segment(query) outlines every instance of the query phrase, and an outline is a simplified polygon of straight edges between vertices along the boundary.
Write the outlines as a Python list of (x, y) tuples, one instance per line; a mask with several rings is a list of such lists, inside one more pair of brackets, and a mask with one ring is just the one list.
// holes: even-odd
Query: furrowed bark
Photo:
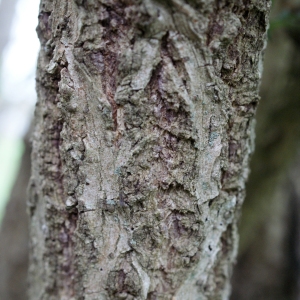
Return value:
[(265, 41), (269, 1), (149, 1), (52, 1), (42, 0), (40, 10), (38, 31), (42, 46), (39, 58), (37, 77), (38, 104), (36, 108), (32, 176), (30, 187), (31, 239), (30, 299), (227, 299), (230, 291), (229, 280), (237, 246), (236, 222), (244, 196), (244, 187), (248, 172), (248, 159), (253, 147), (253, 117), (258, 99), (257, 91), (261, 70), (261, 56)]

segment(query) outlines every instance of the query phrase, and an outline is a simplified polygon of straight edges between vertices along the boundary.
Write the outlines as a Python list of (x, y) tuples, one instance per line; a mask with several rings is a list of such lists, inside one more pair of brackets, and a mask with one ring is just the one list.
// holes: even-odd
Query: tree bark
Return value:
[(39, 58), (37, 76), (38, 101), (35, 116), (35, 130), (33, 139), (32, 174), (29, 194), (30, 198), (31, 232), (30, 299), (228, 299), (230, 291), (229, 279), (236, 254), (237, 242), (236, 223), (244, 196), (245, 182), (248, 172), (248, 160), (253, 147), (253, 119), (258, 99), (257, 91), (261, 73), (261, 59), (264, 46), (270, 1), (185, 1), (179, 0), (159, 1), (149, 0), (57, 1), (43, 0), (40, 7), (38, 32), (42, 47)]

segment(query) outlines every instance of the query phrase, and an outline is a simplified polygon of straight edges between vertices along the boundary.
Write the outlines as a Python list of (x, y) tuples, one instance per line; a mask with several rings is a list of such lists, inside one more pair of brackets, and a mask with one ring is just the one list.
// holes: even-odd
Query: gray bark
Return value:
[(248, 172), (248, 159), (253, 147), (253, 119), (258, 99), (257, 91), (261, 73), (261, 59), (268, 19), (270, 1), (184, 1), (180, 0), (160, 1), (147, 0), (141, 1), (55, 1), (43, 0), (40, 7), (38, 31), (42, 46), (39, 58), (37, 77), (38, 102), (36, 107), (29, 204), (31, 217), (30, 299), (228, 299), (230, 291), (229, 281), (237, 247), (236, 223), (244, 196), (245, 182)]

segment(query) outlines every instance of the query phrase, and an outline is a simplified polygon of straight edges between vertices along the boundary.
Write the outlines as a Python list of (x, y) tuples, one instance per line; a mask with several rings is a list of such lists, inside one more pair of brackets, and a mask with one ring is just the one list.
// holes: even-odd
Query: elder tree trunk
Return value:
[(236, 223), (244, 196), (249, 156), (253, 148), (253, 119), (258, 99), (257, 91), (261, 73), (262, 51), (264, 47), (270, 1), (219, 1), (89, 0), (52, 1), (42, 0), (40, 8), (38, 33), (42, 45), (38, 63), (37, 80), (38, 101), (35, 116), (35, 130), (33, 138), (32, 175), (29, 191), (29, 207), (31, 218), (30, 299), (228, 299), (230, 291), (229, 279), (236, 255), (237, 239)]

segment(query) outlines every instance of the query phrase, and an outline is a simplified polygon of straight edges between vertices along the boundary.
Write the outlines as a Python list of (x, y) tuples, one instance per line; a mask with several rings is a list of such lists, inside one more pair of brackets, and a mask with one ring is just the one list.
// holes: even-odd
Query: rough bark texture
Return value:
[(37, 78), (38, 103), (36, 108), (32, 176), (30, 187), (31, 241), (30, 299), (227, 299), (230, 291), (229, 280), (237, 246), (236, 221), (244, 196), (245, 181), (248, 173), (248, 159), (253, 147), (253, 117), (258, 99), (257, 91), (261, 70), (261, 52), (264, 47), (270, 1), (164, 1), (144, 0), (108, 1), (85, 0), (55, 1), (43, 0), (40, 7), (38, 31), (42, 46), (39, 59)]

